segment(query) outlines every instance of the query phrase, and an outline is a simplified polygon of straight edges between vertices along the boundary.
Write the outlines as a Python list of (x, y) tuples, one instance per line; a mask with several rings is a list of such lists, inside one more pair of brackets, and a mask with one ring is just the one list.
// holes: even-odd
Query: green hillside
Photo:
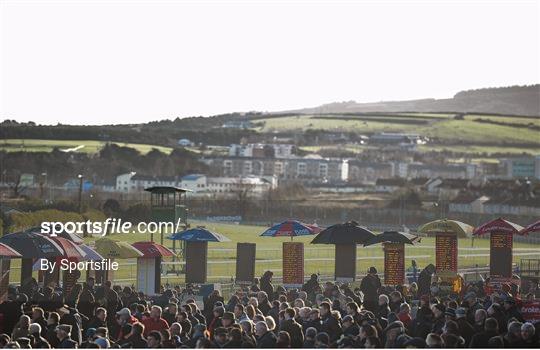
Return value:
[[(64, 150), (81, 146), (85, 146), (75, 151), (79, 153), (96, 153), (107, 143), (103, 141), (87, 140), (55, 140), (33, 139), (6, 139), (0, 141), (0, 150), (11, 151), (42, 152), (49, 152), (56, 148)], [(134, 148), (142, 154), (146, 154), (153, 149), (157, 149), (168, 154), (172, 151), (172, 148), (153, 145), (129, 143), (115, 142), (109, 142), (120, 146)]]

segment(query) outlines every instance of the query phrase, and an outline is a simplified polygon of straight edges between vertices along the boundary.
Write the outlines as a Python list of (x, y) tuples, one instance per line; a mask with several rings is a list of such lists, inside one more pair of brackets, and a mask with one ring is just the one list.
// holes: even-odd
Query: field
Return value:
[[(263, 133), (272, 132), (303, 131), (315, 129), (338, 132), (353, 131), (362, 134), (382, 132), (406, 132), (418, 134), (432, 139), (432, 141), (418, 147), (420, 152), (441, 151), (446, 150), (468, 154), (483, 154), (488, 157), (495, 153), (514, 154), (540, 154), (540, 118), (488, 115), (465, 115), (462, 120), (455, 119), (455, 114), (441, 113), (393, 113), (391, 114), (354, 115), (303, 115), (254, 119), (259, 126), (256, 130)], [(86, 153), (97, 153), (106, 141), (88, 140), (54, 140), (32, 139), (5, 139), (0, 142), (0, 150), (10, 151), (47, 152), (56, 147), (60, 149)], [(307, 151), (317, 151), (322, 148), (347, 150), (358, 154), (373, 146), (348, 144), (338, 146), (312, 146), (302, 147)], [(112, 142), (119, 145), (134, 148), (144, 154), (155, 148), (169, 154), (173, 148), (143, 144)], [(198, 153), (202, 151), (192, 146), (190, 150)], [(219, 151), (211, 150), (204, 153)], [(223, 154), (223, 148), (218, 150)]]
[[(537, 152), (540, 147), (540, 118), (513, 117), (505, 116), (477, 115), (466, 115), (463, 120), (456, 120), (452, 114), (397, 114), (390, 116), (379, 115), (365, 116), (321, 116), (305, 115), (260, 119), (256, 122), (264, 124), (258, 129), (265, 132), (293, 130), (323, 129), (330, 131), (355, 131), (361, 133), (390, 132), (409, 132), (418, 134), (443, 141), (450, 141), (454, 143), (465, 142), (482, 146), (500, 143), (502, 148), (516, 144), (530, 143), (532, 149), (522, 149)], [(480, 151), (494, 152), (489, 148), (485, 150), (480, 147)], [(479, 122), (480, 119), (488, 122)], [(516, 153), (515, 148), (511, 153)]]
[[(234, 278), (235, 270), (236, 244), (240, 242), (257, 243), (256, 274), (260, 276), (265, 270), (273, 270), (277, 279), (281, 278), (281, 251), (282, 243), (290, 240), (290, 238), (275, 238), (258, 236), (267, 228), (260, 226), (255, 226), (214, 223), (192, 222), (192, 226), (203, 225), (228, 237), (232, 241), (221, 243), (209, 243), (208, 281), (230, 282)], [(298, 237), (293, 240), (305, 243), (305, 274), (319, 273), (329, 279), (333, 277), (335, 250), (334, 245), (313, 245), (309, 244), (313, 237)], [(489, 264), (489, 239), (459, 239), (459, 268), (471, 268), (471, 274), (475, 274), (475, 267), (484, 268)], [(415, 259), (421, 267), (434, 262), (434, 238), (423, 237), (419, 245), (406, 247), (406, 267), (411, 266), (411, 260)], [(383, 271), (383, 252), (380, 245), (368, 247), (358, 247), (357, 256), (357, 273), (362, 274), (371, 266), (375, 266), (379, 271)], [(121, 269), (115, 273), (115, 281), (124, 284), (130, 284), (135, 283), (136, 273), (136, 263), (134, 259), (119, 260)], [(540, 258), (539, 244), (514, 242), (514, 262), (518, 265), (521, 258)], [(110, 237), (129, 242), (149, 240), (149, 234), (142, 234), (118, 234)], [(16, 259), (12, 264), (12, 272), (10, 278), (12, 282), (19, 281), (19, 272), (20, 260)], [(163, 282), (178, 283), (183, 282), (183, 275), (168, 273), (163, 278)], [(170, 259), (164, 263), (163, 273), (170, 271), (173, 265)], [(172, 241), (165, 239), (165, 246), (172, 247)], [(91, 245), (95, 238), (86, 238)], [(154, 238), (159, 243), (159, 234)], [(177, 262), (176, 269), (181, 266)]]
[[(80, 148), (72, 151), (83, 153), (97, 153), (106, 143), (105, 141), (87, 140), (54, 140), (32, 139), (5, 139), (0, 142), (0, 151), (4, 150), (9, 152), (14, 151), (39, 152), (50, 152), (56, 147), (57, 148), (66, 150), (78, 147)], [(168, 154), (172, 151), (172, 148), (152, 145), (130, 143), (114, 142), (110, 142), (120, 146), (133, 148), (139, 151), (140, 153), (145, 154), (154, 148)]]

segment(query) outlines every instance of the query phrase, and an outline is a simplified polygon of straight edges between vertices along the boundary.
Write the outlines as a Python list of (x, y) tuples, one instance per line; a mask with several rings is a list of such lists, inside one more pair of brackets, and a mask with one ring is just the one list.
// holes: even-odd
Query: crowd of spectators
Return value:
[[(512, 285), (487, 294), (482, 281), (465, 285), (459, 293), (442, 293), (431, 279), (432, 267), (428, 266), (420, 272), (417, 280), (405, 286), (390, 287), (382, 285), (376, 269), (372, 267), (357, 287), (331, 282), (321, 283), (317, 275), (313, 275), (300, 289), (287, 289), (274, 285), (272, 272), (268, 271), (249, 286), (238, 288), (226, 301), (217, 289), (201, 300), (190, 287), (163, 288), (161, 295), (150, 297), (136, 291), (131, 287), (113, 286), (109, 281), (98, 287), (91, 278), (84, 283), (75, 285), (67, 295), (51, 287), (39, 288), (35, 279), (18, 288), (10, 285), (7, 300), (0, 304), (0, 347), (5, 348), (469, 348), (538, 348), (540, 325), (525, 321), (519, 307), (519, 290)], [(538, 288), (536, 284), (524, 298), (533, 299)]]

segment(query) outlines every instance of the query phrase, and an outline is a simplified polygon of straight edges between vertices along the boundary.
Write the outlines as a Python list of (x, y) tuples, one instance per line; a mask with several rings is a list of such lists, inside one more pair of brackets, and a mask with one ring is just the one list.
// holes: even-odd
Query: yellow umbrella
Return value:
[(429, 235), (435, 235), (441, 233), (452, 233), (456, 234), (460, 238), (467, 238), (471, 237), (474, 229), (474, 227), (465, 223), (455, 220), (442, 219), (430, 222), (423, 225), (418, 229), (418, 232)]
[(108, 238), (101, 238), (95, 242), (96, 251), (105, 258), (112, 259), (120, 259), (137, 258), (143, 256), (143, 253), (138, 250), (131, 245), (125, 242), (115, 240)]

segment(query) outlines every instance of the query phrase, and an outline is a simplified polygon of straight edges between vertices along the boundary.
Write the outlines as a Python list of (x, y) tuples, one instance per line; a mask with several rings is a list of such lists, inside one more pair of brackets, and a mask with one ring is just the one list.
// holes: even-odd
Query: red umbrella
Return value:
[(68, 258), (82, 260), (86, 255), (86, 253), (75, 243), (74, 242), (64, 238), (58, 237), (51, 237), (52, 241), (53, 240), (63, 249), (64, 253), (63, 257)]
[(473, 231), (473, 235), (479, 235), (490, 234), (495, 232), (500, 233), (521, 234), (523, 227), (517, 224), (508, 221), (501, 218), (499, 218), (486, 223), (485, 223), (478, 227)]
[(0, 243), (0, 257), (5, 258), (19, 258), (22, 256), (17, 251), (10, 247), (4, 244)]
[(138, 250), (143, 253), (142, 257), (146, 258), (163, 257), (171, 257), (175, 255), (172, 251), (165, 247), (159, 244), (152, 242), (136, 242), (131, 245)]
[(540, 232), (540, 220), (539, 220), (534, 223), (526, 227), (520, 231), (520, 234), (524, 235), (528, 235), (528, 234)]

